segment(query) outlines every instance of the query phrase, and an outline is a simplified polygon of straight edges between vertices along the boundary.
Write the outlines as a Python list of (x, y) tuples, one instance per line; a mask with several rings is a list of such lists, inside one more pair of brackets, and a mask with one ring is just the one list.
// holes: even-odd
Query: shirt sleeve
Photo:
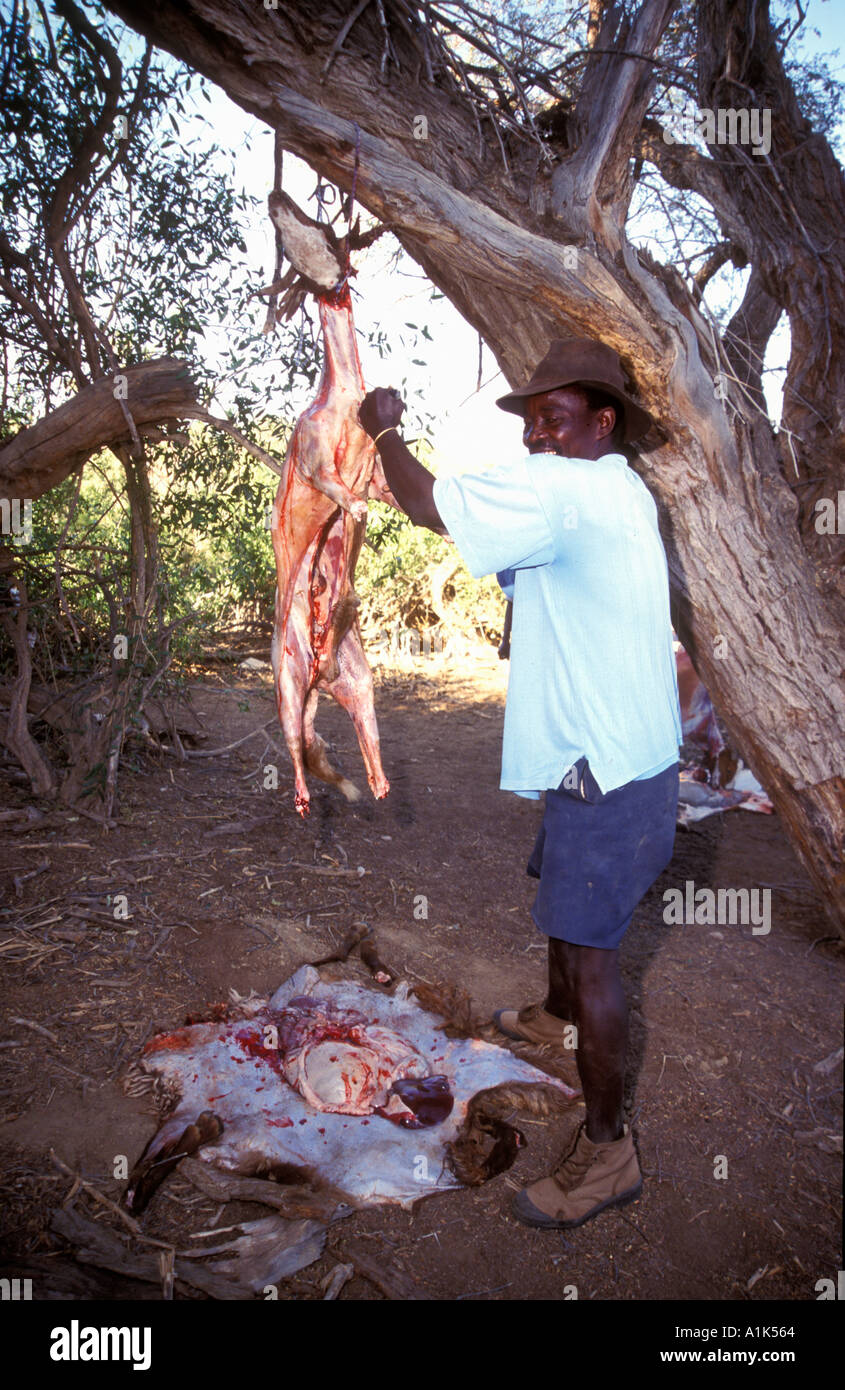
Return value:
[(437, 479), (433, 491), (434, 502), (445, 525), (474, 578), (504, 570), (531, 567), (551, 563), (556, 554), (553, 534), (524, 460), (482, 473)]

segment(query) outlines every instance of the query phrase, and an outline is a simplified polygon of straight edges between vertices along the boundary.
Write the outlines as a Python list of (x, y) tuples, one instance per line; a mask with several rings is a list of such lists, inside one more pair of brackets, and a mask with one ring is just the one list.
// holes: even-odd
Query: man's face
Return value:
[(615, 411), (608, 407), (595, 412), (591, 411), (583, 395), (575, 389), (565, 387), (527, 397), (524, 403), (524, 422), (523, 440), (530, 454), (551, 453), (566, 457), (597, 459), (615, 449), (610, 439), (615, 422)]

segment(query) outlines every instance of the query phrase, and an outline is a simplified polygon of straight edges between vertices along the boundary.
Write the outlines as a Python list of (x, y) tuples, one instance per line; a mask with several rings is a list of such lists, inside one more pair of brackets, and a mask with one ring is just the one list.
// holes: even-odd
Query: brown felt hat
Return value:
[(643, 436), (654, 423), (650, 415), (637, 404), (629, 393), (626, 379), (617, 353), (606, 345), (588, 338), (553, 339), (548, 351), (525, 386), (512, 391), (497, 400), (496, 404), (503, 410), (520, 416), (524, 415), (524, 401), (528, 397), (575, 384), (602, 389), (619, 401), (624, 410), (624, 442), (631, 443)]

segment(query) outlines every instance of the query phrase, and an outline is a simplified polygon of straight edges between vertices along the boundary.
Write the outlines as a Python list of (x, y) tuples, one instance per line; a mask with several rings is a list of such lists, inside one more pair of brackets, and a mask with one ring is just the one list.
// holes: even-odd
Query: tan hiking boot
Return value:
[(623, 1205), (635, 1199), (642, 1190), (642, 1177), (631, 1134), (626, 1125), (622, 1137), (614, 1142), (596, 1144), (589, 1140), (584, 1125), (579, 1130), (574, 1146), (552, 1175), (532, 1184), (517, 1195), (513, 1204), (513, 1212), (524, 1224), (549, 1229), (562, 1229), (579, 1226), (609, 1206)]
[[(565, 1046), (566, 1032), (572, 1025), (547, 1012), (542, 1004), (536, 1003), (525, 1006), (519, 1010), (499, 1010), (494, 1013), (493, 1020), (498, 1029), (508, 1037), (516, 1041), (526, 1041), (538, 1045), (551, 1044), (562, 1050)], [(570, 1047), (570, 1055), (575, 1056)]]

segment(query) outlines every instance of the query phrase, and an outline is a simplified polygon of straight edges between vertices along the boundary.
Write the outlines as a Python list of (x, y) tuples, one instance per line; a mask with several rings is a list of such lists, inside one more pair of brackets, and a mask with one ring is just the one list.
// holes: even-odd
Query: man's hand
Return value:
[(399, 426), (405, 407), (400, 394), (393, 388), (376, 388), (366, 395), (359, 408), (359, 420), (365, 430), (373, 439), (384, 430)]
[(380, 436), (376, 444), (386, 481), (395, 499), (414, 524), (424, 526), (440, 534), (445, 534), (445, 528), (433, 500), (434, 477), (410, 452), (397, 430), (405, 407), (401, 397), (393, 388), (377, 388), (366, 395), (359, 408), (359, 419), (362, 426), (373, 440)]

